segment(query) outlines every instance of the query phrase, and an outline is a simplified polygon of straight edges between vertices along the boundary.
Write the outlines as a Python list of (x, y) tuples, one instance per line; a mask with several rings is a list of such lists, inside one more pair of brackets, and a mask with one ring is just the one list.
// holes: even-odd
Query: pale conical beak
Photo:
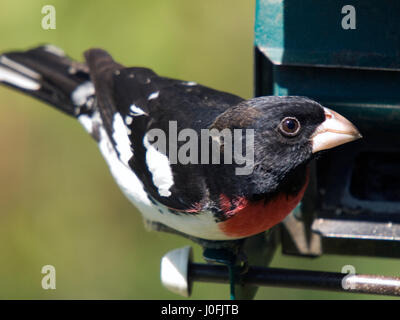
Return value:
[(336, 112), (328, 108), (324, 108), (326, 120), (323, 123), (319, 125), (314, 133), (311, 137), (312, 145), (312, 152), (315, 153), (319, 151), (325, 150), (362, 138), (362, 136), (359, 132), (357, 128), (348, 120)]

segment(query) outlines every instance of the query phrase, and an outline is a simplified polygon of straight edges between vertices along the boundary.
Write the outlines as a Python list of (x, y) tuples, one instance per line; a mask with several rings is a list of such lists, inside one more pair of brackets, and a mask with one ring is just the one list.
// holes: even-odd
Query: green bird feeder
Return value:
[(255, 37), (255, 95), (292, 95), (307, 96), (340, 113), (354, 123), (364, 138), (356, 142), (339, 147), (320, 156), (313, 165), (311, 182), (301, 206), (282, 224), (281, 235), (284, 253), (316, 256), (327, 253), (393, 257), (400, 257), (400, 26), (400, 2), (396, 0), (379, 1), (371, 0), (340, 1), (334, 0), (316, 1), (310, 0), (258, 0), (256, 6)]

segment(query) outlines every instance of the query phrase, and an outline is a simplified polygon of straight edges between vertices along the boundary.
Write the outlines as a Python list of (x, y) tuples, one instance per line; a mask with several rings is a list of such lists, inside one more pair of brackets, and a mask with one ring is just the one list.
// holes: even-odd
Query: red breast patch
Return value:
[(268, 202), (266, 204), (264, 200), (262, 200), (255, 202), (250, 202), (243, 197), (231, 199), (221, 193), (220, 200), (221, 208), (229, 218), (225, 221), (219, 223), (219, 228), (228, 236), (237, 238), (251, 236), (265, 231), (282, 221), (299, 203), (303, 196), (308, 184), (308, 176), (305, 184), (298, 194), (294, 196), (290, 196), (283, 194), (279, 194)]

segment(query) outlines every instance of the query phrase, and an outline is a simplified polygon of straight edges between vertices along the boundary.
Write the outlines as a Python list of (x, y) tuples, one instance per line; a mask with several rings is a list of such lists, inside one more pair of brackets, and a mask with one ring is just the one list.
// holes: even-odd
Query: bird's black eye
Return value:
[(285, 117), (281, 122), (279, 126), (279, 129), (283, 135), (290, 136), (290, 137), (295, 136), (299, 133), (300, 129), (300, 124), (298, 120), (296, 118), (292, 117)]

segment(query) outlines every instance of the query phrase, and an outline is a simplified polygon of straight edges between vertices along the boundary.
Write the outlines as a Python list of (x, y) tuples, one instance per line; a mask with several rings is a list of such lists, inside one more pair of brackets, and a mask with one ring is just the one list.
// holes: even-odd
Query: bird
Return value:
[(11, 51), (0, 55), (0, 83), (44, 102), (79, 121), (97, 144), (116, 182), (124, 194), (141, 213), (147, 225), (156, 230), (176, 232), (189, 238), (216, 242), (242, 239), (264, 232), (281, 222), (300, 202), (308, 185), (310, 161), (323, 151), (361, 138), (361, 134), (351, 122), (336, 112), (307, 97), (295, 96), (261, 96), (246, 100), (236, 95), (219, 91), (197, 83), (160, 76), (149, 68), (139, 67), (126, 67), (114, 61), (111, 55), (103, 49), (93, 48), (84, 52), (84, 62), (71, 60), (59, 47), (48, 44), (24, 51)]

